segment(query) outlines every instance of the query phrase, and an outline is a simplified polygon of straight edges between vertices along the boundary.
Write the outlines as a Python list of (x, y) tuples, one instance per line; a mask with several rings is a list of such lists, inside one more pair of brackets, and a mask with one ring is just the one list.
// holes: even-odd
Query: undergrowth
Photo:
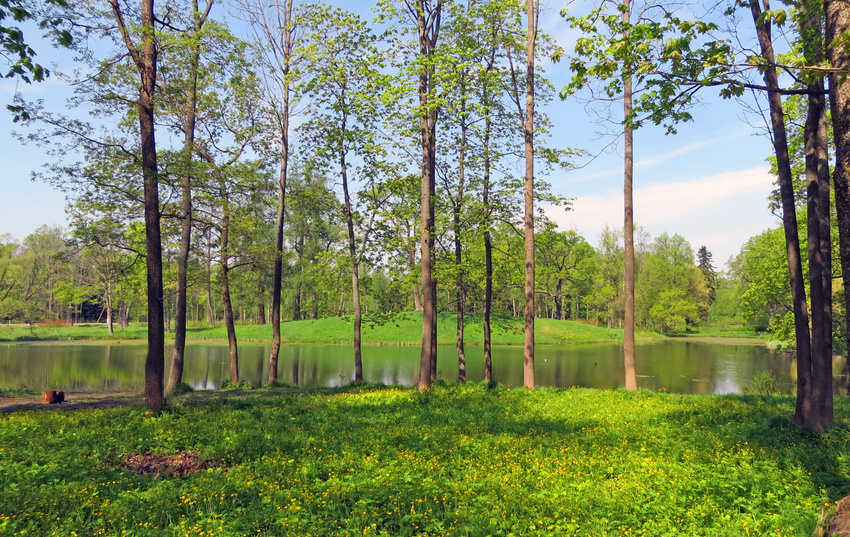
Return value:
[[(150, 416), (140, 407), (79, 411), (37, 411), (0, 414), (0, 535), (134, 535), (138, 536), (245, 535), (433, 535), (687, 535), (692, 536), (811, 535), (821, 508), (847, 494), (850, 465), (847, 421), (820, 435), (793, 427), (794, 399), (788, 396), (694, 396), (583, 389), (525, 391), (481, 384), (436, 386), (431, 393), (372, 385), (306, 390), (285, 387), (188, 393), (172, 399), (165, 413)], [(158, 477), (129, 472), (121, 464), (132, 453), (171, 455), (188, 452), (217, 462), (217, 467), (180, 477)], [(837, 416), (847, 416), (847, 401), (836, 401)]]

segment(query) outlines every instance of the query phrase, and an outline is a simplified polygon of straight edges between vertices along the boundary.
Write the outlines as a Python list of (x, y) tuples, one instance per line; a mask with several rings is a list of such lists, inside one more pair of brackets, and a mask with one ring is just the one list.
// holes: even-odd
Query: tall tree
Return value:
[(192, 216), (192, 159), (194, 154), (195, 130), (197, 118), (198, 82), (201, 59), (201, 33), (213, 6), (214, 0), (208, 0), (202, 12), (198, 0), (191, 0), (191, 26), (187, 33), (188, 64), (186, 74), (184, 100), (181, 117), (181, 126), (184, 137), (180, 174), (181, 178), (181, 192), (180, 223), (181, 231), (179, 249), (177, 257), (175, 326), (171, 368), (165, 393), (171, 393), (182, 380), (185, 350), (187, 311), (187, 268), (191, 246)]
[[(306, 56), (309, 62), (303, 91), (313, 95), (311, 118), (302, 128), (316, 157), (311, 166), (336, 169), (343, 191), (343, 209), (348, 235), (348, 249), (351, 272), (352, 304), (354, 312), (354, 382), (363, 382), (362, 343), (361, 265), (367, 247), (370, 242), (381, 198), (378, 177), (381, 173), (383, 154), (382, 144), (376, 137), (381, 114), (379, 106), (383, 83), (378, 71), (382, 60), (374, 43), (375, 38), (364, 22), (356, 15), (324, 5), (319, 5), (308, 12)], [(359, 237), (356, 232), (364, 216), (357, 213), (351, 190), (354, 182), (359, 182), (369, 215)], [(356, 167), (351, 164), (352, 157), (361, 159), (362, 164)]]
[[(766, 63), (762, 69), (765, 84), (768, 89), (768, 96), (771, 130), (777, 163), (779, 183), (782, 202), (783, 221), (786, 243), (786, 251), (794, 312), (798, 367), (797, 402), (795, 421), (800, 425), (822, 428), (821, 417), (815, 414), (811, 392), (812, 388), (811, 363), (812, 358), (809, 325), (808, 306), (806, 301), (805, 278), (803, 273), (795, 206), (793, 176), (791, 170), (780, 89), (772, 40), (772, 24), (769, 17), (764, 17), (759, 0), (749, 0), (749, 7), (756, 30), (761, 53)], [(770, 5), (765, 1), (768, 11)]]
[(148, 347), (145, 368), (145, 398), (148, 409), (154, 412), (158, 411), (164, 406), (164, 333), (162, 255), (160, 221), (159, 184), (155, 135), (154, 108), (157, 74), (158, 46), (155, 28), (154, 0), (141, 0), (139, 12), (141, 24), (139, 31), (140, 46), (136, 44), (118, 0), (109, 0), (115, 22), (139, 77), (138, 113), (144, 198), (144, 211), (146, 246), (148, 315)]
[(534, 247), (534, 209), (535, 187), (534, 173), (535, 87), (535, 49), (537, 41), (537, 22), (539, 15), (539, 3), (532, 0), (526, 0), (526, 19), (527, 25), (525, 54), (525, 102), (519, 98), (520, 92), (518, 79), (519, 73), (513, 62), (510, 43), (506, 41), (506, 47), (512, 80), (513, 99), (516, 105), (524, 140), (525, 171), (523, 184), (524, 214), (523, 220), (525, 261), (524, 268), (524, 368), (523, 379), (524, 387), (532, 390), (535, 386), (534, 363), (534, 349), (535, 292), (534, 275), (535, 270)]
[(832, 69), (829, 73), (829, 105), (831, 113), (835, 152), (835, 164), (833, 172), (833, 184), (835, 192), (835, 203), (839, 235), (841, 271), (844, 291), (845, 331), (846, 345), (850, 350), (850, 270), (850, 82), (846, 75), (850, 67), (850, 50), (845, 39), (850, 29), (850, 14), (846, 2), (839, 0), (824, 0), (825, 36), (825, 54), (829, 64)]
[[(625, 263), (624, 278), (625, 296), (624, 309), (625, 313), (624, 330), (624, 353), (625, 387), (631, 392), (637, 389), (635, 362), (635, 266), (634, 243), (634, 212), (633, 189), (634, 155), (633, 129), (631, 125), (633, 90), (631, 71), (633, 67), (629, 65), (624, 68), (623, 85), (624, 139), (624, 225)], [(631, 2), (628, 0), (622, 5), (623, 37), (628, 42), (631, 35)]]
[(297, 53), (297, 28), (293, 19), (294, 0), (236, 0), (235, 3), (239, 10), (239, 17), (247, 23), (255, 39), (257, 51), (264, 67), (265, 96), (273, 125), (279, 139), (279, 163), (275, 245), (274, 272), (272, 289), (271, 320), (273, 332), (272, 346), (269, 361), (269, 382), (277, 382), (279, 352), (281, 343), (280, 327), (281, 315), (280, 311), (283, 269), (284, 220), (286, 209), (286, 200), (288, 169), (290, 157), (290, 129), (294, 105), (292, 88), (299, 60)]

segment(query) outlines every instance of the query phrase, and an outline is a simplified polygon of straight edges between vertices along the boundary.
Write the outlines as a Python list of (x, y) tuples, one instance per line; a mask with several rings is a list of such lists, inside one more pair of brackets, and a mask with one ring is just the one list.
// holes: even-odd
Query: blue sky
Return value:
[[(716, 267), (720, 269), (748, 238), (779, 223), (767, 208), (767, 196), (773, 187), (765, 159), (771, 152), (771, 142), (745, 121), (739, 104), (714, 97), (715, 90), (707, 89), (706, 103), (693, 109), (694, 121), (679, 126), (677, 135), (666, 136), (662, 128), (650, 126), (637, 130), (635, 138), (635, 221), (654, 237), (664, 232), (681, 234), (695, 249), (704, 244), (713, 252)], [(0, 235), (7, 233), (20, 240), (41, 225), (65, 224), (64, 195), (51, 187), (31, 180), (29, 175), (45, 161), (43, 150), (35, 146), (21, 146), (9, 133), (15, 128), (8, 113), (0, 111), (0, 148), (6, 164), (0, 182), (3, 192), (0, 202)], [(551, 209), (547, 213), (563, 229), (576, 229), (594, 246), (604, 225), (622, 226), (622, 155), (619, 147), (589, 162), (576, 161), (582, 168), (568, 172), (556, 171), (548, 177), (557, 193), (574, 198), (573, 210)], [(555, 99), (544, 109), (554, 124), (552, 145), (563, 147), (580, 147), (597, 154), (610, 140), (597, 138), (595, 133), (600, 129), (586, 113), (582, 103)], [(62, 106), (64, 90), (56, 78), (31, 86), (10, 80), (0, 81), (0, 100), (9, 103), (16, 89), (24, 92), (28, 98), (43, 98), (53, 107)], [(540, 23), (567, 51), (571, 50), (571, 30), (559, 15), (558, 2), (551, 2)], [(567, 81), (566, 64), (549, 65), (549, 75), (557, 90)], [(52, 50), (38, 48), (41, 61), (51, 61)], [(363, 3), (348, 2), (364, 15), (368, 15)]]

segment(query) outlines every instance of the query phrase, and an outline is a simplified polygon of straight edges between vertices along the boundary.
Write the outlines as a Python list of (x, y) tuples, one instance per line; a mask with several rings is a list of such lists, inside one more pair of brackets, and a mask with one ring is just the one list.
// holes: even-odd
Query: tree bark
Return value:
[(812, 355), (805, 287), (805, 279), (802, 269), (794, 194), (793, 177), (790, 164), (784, 118), (772, 44), (770, 21), (758, 22), (762, 13), (758, 0), (750, 0), (750, 7), (762, 54), (767, 64), (763, 68), (763, 77), (768, 90), (770, 117), (783, 211), (783, 223), (785, 234), (787, 256), (795, 322), (795, 334), (797, 349), (798, 383), (795, 421), (799, 426), (818, 427), (813, 418), (811, 365)]
[[(833, 180), (839, 237), (839, 246), (844, 297), (846, 354), (850, 353), (850, 313), (850, 273), (850, 82), (845, 75), (850, 69), (850, 55), (845, 44), (837, 44), (836, 41), (850, 30), (850, 12), (846, 0), (824, 0), (826, 28), (825, 37), (827, 45), (826, 52), (828, 61), (833, 70), (829, 75), (829, 104), (831, 111), (835, 152), (835, 165), (833, 171)], [(843, 374), (845, 381), (850, 373), (850, 360), (847, 360)]]
[(108, 330), (108, 335), (113, 335), (114, 331), (113, 324), (112, 299), (112, 293), (109, 285), (107, 285), (105, 291), (106, 322)]
[(485, 266), (485, 290), (483, 308), (484, 363), (484, 381), (489, 382), (493, 381), (492, 373), (491, 318), (493, 287), (492, 244), (491, 231), (491, 209), (489, 201), (490, 187), (490, 136), (491, 120), (488, 111), (485, 117), (483, 187), (482, 200), (484, 207), (484, 244)]
[[(812, 409), (814, 413), (814, 428), (821, 429), (833, 425), (832, 366), (831, 243), (830, 232), (828, 151), (826, 136), (826, 108), (823, 79), (808, 85), (808, 112), (804, 130), (807, 185), (809, 274), (811, 309), (811, 349)], [(818, 65), (823, 59), (821, 39), (823, 34), (818, 10), (801, 22), (801, 32), (804, 37), (804, 55)], [(803, 2), (802, 9), (807, 10), (807, 5)]]
[(526, 103), (523, 127), (525, 147), (524, 217), (525, 251), (525, 275), (524, 282), (525, 304), (524, 337), (524, 388), (534, 389), (535, 385), (534, 357), (535, 349), (534, 339), (535, 317), (535, 287), (534, 274), (535, 270), (534, 247), (534, 132), (534, 58), (536, 35), (536, 12), (534, 0), (526, 0), (528, 26), (526, 80)]
[[(633, 191), (634, 150), (633, 141), (633, 130), (629, 124), (632, 111), (632, 80), (629, 75), (624, 82), (624, 115), (626, 123), (624, 133), (624, 256), (624, 354), (625, 388), (629, 391), (635, 391), (637, 387), (635, 360), (635, 257), (634, 244)], [(626, 8), (622, 15), (624, 24), (630, 24), (630, 0), (625, 3)], [(629, 32), (625, 34), (628, 39)]]
[[(432, 277), (435, 258), (434, 237), (435, 209), (434, 204), (436, 189), (435, 171), (436, 163), (436, 128), (438, 116), (437, 106), (433, 101), (433, 66), (420, 66), (418, 86), (420, 131), (422, 149), (421, 180), (421, 274), (423, 301), (423, 326), (419, 376), (419, 390), (429, 390), (436, 377), (437, 296), (436, 291), (436, 280)], [(425, 0), (418, 0), (415, 8), (419, 42), (419, 55), (423, 60), (433, 56), (439, 34), (442, 5), (442, 1), (438, 1), (437, 6), (428, 11)]]

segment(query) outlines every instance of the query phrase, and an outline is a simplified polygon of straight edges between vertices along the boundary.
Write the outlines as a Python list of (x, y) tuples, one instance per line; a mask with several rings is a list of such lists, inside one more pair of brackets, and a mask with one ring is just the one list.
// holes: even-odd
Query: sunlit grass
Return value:
[[(184, 535), (708, 535), (712, 536), (811, 535), (820, 507), (847, 494), (850, 471), (846, 400), (836, 401), (841, 425), (820, 436), (792, 426), (793, 397), (691, 396), (582, 389), (529, 391), (469, 385), (436, 387), (431, 395), (404, 388), (360, 387), (309, 390), (285, 389), (193, 393), (173, 400), (166, 414), (146, 416), (141, 407), (69, 412), (47, 411), (0, 414), (0, 535)], [(119, 470), (122, 455), (142, 451), (169, 454), (190, 450), (221, 461), (223, 467), (177, 478), (141, 476)]]
[[(146, 325), (135, 323), (123, 331), (115, 326), (114, 335), (110, 336), (105, 325), (11, 327), (0, 325), (0, 341), (126, 340), (147, 338)], [(368, 345), (420, 345), (422, 336), (422, 312), (408, 312), (365, 316), (362, 328), (362, 342)], [(281, 324), (282, 340), (286, 343), (353, 345), (353, 316), (348, 316), (285, 322)], [(616, 342), (623, 340), (623, 330), (595, 326), (578, 322), (547, 319), (536, 319), (535, 324), (535, 339), (537, 344), (545, 345), (569, 343)], [(523, 345), (523, 317), (493, 316), (492, 321), (492, 344), (497, 345)], [(240, 324), (236, 328), (238, 340), (245, 342), (272, 342), (272, 325)], [(438, 345), (454, 345), (456, 340), (456, 316), (452, 312), (438, 315)], [(226, 328), (220, 324), (215, 327), (190, 327), (187, 331), (187, 339), (199, 341), (225, 341), (227, 337)], [(466, 317), (465, 328), (465, 342), (470, 345), (483, 344), (482, 315), (473, 314)], [(642, 340), (661, 339), (660, 334), (642, 333), (637, 337)], [(174, 336), (167, 332), (165, 340), (171, 340)]]

